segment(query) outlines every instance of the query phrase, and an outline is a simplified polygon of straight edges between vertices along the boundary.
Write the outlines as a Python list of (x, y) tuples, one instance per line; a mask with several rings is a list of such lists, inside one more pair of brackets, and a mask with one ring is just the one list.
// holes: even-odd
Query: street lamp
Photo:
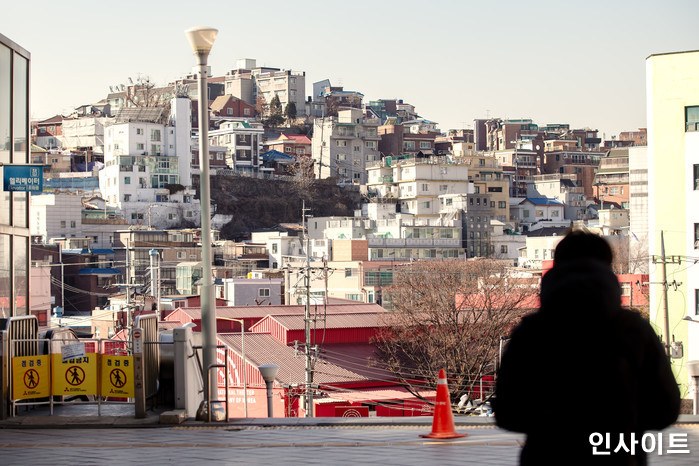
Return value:
[[(218, 33), (217, 29), (206, 27), (194, 27), (184, 32), (197, 58), (198, 72), (198, 111), (199, 135), (200, 191), (202, 246), (202, 261), (203, 273), (201, 291), (202, 336), (203, 358), (202, 376), (204, 383), (204, 403), (207, 403), (207, 413), (214, 410), (214, 403), (218, 404), (218, 392), (217, 371), (210, 370), (216, 363), (216, 313), (213, 289), (211, 250), (210, 197), (208, 128), (209, 124), (207, 82), (207, 58)], [(211, 390), (212, 385), (216, 390)]]
[[(248, 404), (247, 389), (246, 366), (247, 366), (246, 361), (244, 338), (245, 332), (245, 324), (244, 319), (228, 318), (221, 318), (223, 319), (233, 321), (240, 323), (241, 327), (241, 349), (243, 361), (243, 373), (244, 395), (244, 408), (245, 418), (248, 418)], [(228, 396), (228, 394), (225, 395)]]

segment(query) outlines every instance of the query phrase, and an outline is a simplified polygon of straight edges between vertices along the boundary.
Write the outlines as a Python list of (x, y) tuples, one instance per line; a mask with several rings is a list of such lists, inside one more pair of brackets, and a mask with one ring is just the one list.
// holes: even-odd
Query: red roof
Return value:
[[(386, 326), (384, 317), (387, 311), (379, 312), (372, 312), (329, 314), (326, 316), (324, 325), (318, 324), (326, 329), (351, 328), (373, 328)], [(287, 330), (301, 330), (305, 329), (305, 320), (303, 314), (298, 314), (290, 315), (268, 315), (259, 322), (253, 325), (250, 330), (254, 332), (267, 325), (266, 320), (273, 320)]]
[[(261, 306), (236, 306), (216, 307), (216, 314), (217, 318), (263, 318), (268, 315), (296, 315), (303, 316), (305, 309), (305, 305), (263, 305)], [(356, 302), (338, 304), (329, 304), (325, 306), (325, 310), (328, 314), (347, 313), (363, 313), (372, 312), (377, 313), (382, 312), (386, 312), (382, 307), (377, 304)], [(201, 307), (186, 307), (178, 309), (183, 313), (188, 316), (193, 320), (197, 320), (201, 319)], [(318, 305), (318, 309), (321, 313), (324, 306)]]

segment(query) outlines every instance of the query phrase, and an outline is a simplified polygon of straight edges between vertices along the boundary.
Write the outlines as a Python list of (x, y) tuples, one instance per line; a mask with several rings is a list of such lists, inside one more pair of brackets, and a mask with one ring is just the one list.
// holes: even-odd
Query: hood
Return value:
[(560, 313), (561, 317), (569, 316), (579, 318), (589, 315), (609, 314), (621, 308), (621, 288), (617, 278), (609, 266), (595, 260), (578, 260), (556, 265), (542, 278), (540, 295), (542, 313)]

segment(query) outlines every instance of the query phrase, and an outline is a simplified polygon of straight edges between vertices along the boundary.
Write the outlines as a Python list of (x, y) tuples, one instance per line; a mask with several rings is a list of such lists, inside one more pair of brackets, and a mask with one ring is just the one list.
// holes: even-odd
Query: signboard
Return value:
[(13, 400), (39, 398), (50, 396), (49, 360), (46, 354), (41, 356), (16, 357), (12, 358), (13, 377)]
[(114, 356), (102, 355), (101, 372), (101, 380), (100, 395), (107, 397), (120, 397), (133, 398), (135, 393), (134, 384), (133, 356)]
[(23, 165), (3, 165), (3, 191), (28, 192), (41, 192), (43, 188), (43, 166)]
[(85, 357), (86, 354), (85, 349), (85, 343), (78, 343), (68, 344), (61, 346), (62, 362), (65, 362), (72, 359)]
[(138, 328), (133, 330), (133, 353), (138, 354), (143, 354), (143, 350), (142, 329)]
[(54, 353), (52, 357), (53, 366), (52, 379), (53, 394), (66, 396), (81, 395), (98, 395), (97, 382), (97, 360), (98, 356), (94, 353), (90, 353), (82, 357), (78, 357), (73, 359), (64, 360), (62, 354)]

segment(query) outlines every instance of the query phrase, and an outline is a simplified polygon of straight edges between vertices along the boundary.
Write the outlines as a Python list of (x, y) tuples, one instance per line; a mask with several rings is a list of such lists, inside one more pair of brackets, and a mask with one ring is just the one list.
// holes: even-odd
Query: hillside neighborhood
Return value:
[[(648, 126), (606, 136), (594, 128), (522, 118), (484, 116), (461, 128), (440, 128), (440, 115), (423, 115), (408, 96), (367, 100), (361, 90), (332, 84), (329, 79), (308, 83), (306, 71), (264, 66), (250, 58), (237, 60), (228, 72), (208, 77), (208, 156), (211, 190), (212, 257), (218, 341), (229, 371), (219, 371), (219, 392), (226, 382), (232, 417), (265, 416), (266, 397), (260, 363), (280, 365), (274, 388), (278, 416), (341, 416), (347, 406), (367, 407), (367, 416), (431, 416), (438, 363), (451, 364), (460, 382), (449, 395), (462, 412), (473, 412), (489, 398), (502, 349), (514, 324), (538, 307), (539, 280), (552, 266), (555, 247), (569, 230), (585, 230), (605, 237), (615, 252), (614, 270), (621, 285), (623, 305), (644, 314), (663, 338), (687, 402), (695, 392), (684, 364), (699, 357), (689, 337), (696, 324), (681, 322), (688, 309), (699, 309), (699, 277), (694, 270), (665, 279), (665, 268), (698, 260), (699, 219), (691, 207), (699, 185), (699, 95), (687, 96), (682, 129), (664, 127), (661, 102), (649, 110)], [(156, 313), (161, 331), (188, 325), (196, 333), (202, 330), (203, 239), (198, 76), (196, 69), (169, 83), (154, 83), (145, 77), (112, 87), (96, 102), (76, 102), (72, 113), (29, 122), (28, 164), (43, 167), (43, 190), (29, 195), (30, 310), (43, 328), (69, 328), (80, 336), (128, 341), (135, 319)], [(456, 327), (443, 331), (484, 349), (482, 355), (462, 367), (447, 358), (431, 363), (416, 359), (401, 365), (416, 336), (400, 329), (428, 327), (438, 330), (443, 321), (439, 313), (460, 313)], [(685, 153), (691, 164), (674, 168), (681, 176), (667, 176), (673, 164), (659, 159), (668, 149)], [(478, 327), (471, 321), (479, 310), (503, 317), (497, 327)], [(650, 67), (659, 60), (691, 61), (696, 70), (696, 52), (649, 57)], [(659, 310), (670, 299), (672, 342)], [(649, 95), (656, 99), (673, 86), (657, 80)], [(678, 218), (673, 212), (682, 211), (682, 224), (669, 229), (659, 218)], [(688, 231), (686, 240), (673, 233), (660, 239), (665, 229)], [(683, 195), (669, 195), (677, 184), (687, 185)], [(680, 306), (676, 293), (679, 286), (687, 304)], [(390, 345), (403, 337), (401, 353)]]

